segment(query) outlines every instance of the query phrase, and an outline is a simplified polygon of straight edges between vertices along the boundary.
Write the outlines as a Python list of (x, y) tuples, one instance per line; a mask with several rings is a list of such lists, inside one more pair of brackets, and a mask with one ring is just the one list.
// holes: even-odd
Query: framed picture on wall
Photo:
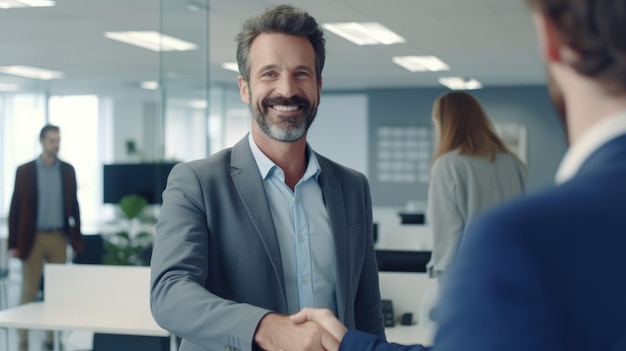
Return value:
[(431, 131), (430, 126), (385, 126), (377, 128), (376, 139), (377, 180), (382, 183), (427, 183), (429, 179), (429, 164), (432, 152)]
[(512, 123), (507, 122), (503, 123), (499, 122), (500, 123), (494, 123), (494, 127), (497, 133), (504, 142), (508, 149), (519, 157), (521, 161), (527, 164), (527, 131), (526, 126), (520, 123)]

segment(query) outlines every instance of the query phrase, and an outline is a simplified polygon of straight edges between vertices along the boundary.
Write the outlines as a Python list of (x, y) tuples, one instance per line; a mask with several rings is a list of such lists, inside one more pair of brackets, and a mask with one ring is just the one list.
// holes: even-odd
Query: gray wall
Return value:
[[(525, 124), (527, 130), (527, 142), (528, 190), (533, 191), (552, 184), (554, 175), (567, 147), (565, 132), (550, 101), (545, 86), (529, 86), (527, 87), (503, 87), (482, 89), (472, 92), (481, 102), (490, 118), (495, 122), (513, 122)], [(447, 91), (446, 89), (385, 89), (368, 91), (369, 111), (369, 178), (372, 191), (372, 201), (375, 206), (385, 206), (402, 207), (409, 201), (426, 202), (428, 184), (417, 182), (408, 184), (379, 182), (376, 175), (376, 131), (379, 126), (431, 126), (431, 113), (433, 101), (440, 95)]]

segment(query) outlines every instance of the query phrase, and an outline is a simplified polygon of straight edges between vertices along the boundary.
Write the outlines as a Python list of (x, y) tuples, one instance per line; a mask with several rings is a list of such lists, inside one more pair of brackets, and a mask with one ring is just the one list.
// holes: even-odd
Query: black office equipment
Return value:
[(107, 164), (103, 165), (103, 203), (117, 204), (125, 195), (136, 194), (145, 198), (149, 204), (162, 204), (162, 193), (166, 186), (167, 178), (171, 170), (176, 163), (174, 162), (161, 162), (157, 163), (117, 164)]
[(400, 216), (401, 220), (401, 224), (411, 224), (424, 225), (425, 223), (425, 214), (423, 213), (399, 213), (398, 215)]
[(72, 263), (77, 264), (102, 264), (103, 257), (105, 252), (104, 246), (104, 242), (101, 234), (84, 234), (83, 237), (83, 249), (75, 254), (72, 260)]
[(426, 273), (426, 265), (429, 261), (431, 257), (431, 251), (413, 251), (391, 250), (378, 250), (377, 248), (376, 253), (377, 262), (379, 271), (394, 272), (411, 272)]
[(373, 223), (373, 239), (374, 243), (377, 243), (378, 241), (378, 225), (377, 223)]
[(393, 304), (391, 300), (386, 300), (382, 299), (381, 302), (382, 312), (384, 320), (384, 326), (387, 327), (392, 327), (395, 325), (395, 321), (393, 309)]
[(408, 325), (413, 325), (413, 314), (409, 312), (407, 312), (402, 314), (400, 324), (410, 326)]

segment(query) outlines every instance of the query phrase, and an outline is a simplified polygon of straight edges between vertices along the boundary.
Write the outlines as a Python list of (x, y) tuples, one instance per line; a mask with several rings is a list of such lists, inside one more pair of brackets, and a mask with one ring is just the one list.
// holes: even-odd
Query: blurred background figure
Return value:
[(526, 168), (520, 159), (507, 149), (503, 141), (499, 138), (479, 101), (471, 94), (461, 91), (453, 91), (444, 94), (435, 100), (432, 112), (437, 144), (433, 158), (429, 188), (427, 218), (433, 234), (433, 244), (432, 257), (427, 266), (429, 277), (429, 285), (425, 293), (420, 311), (419, 322), (422, 327), (430, 329), (435, 328), (432, 320), (432, 308), (437, 301), (440, 279), (453, 262), (465, 227), (474, 216), (486, 210), (522, 194), (525, 188)]
[[(20, 304), (35, 301), (39, 289), (44, 262), (53, 263), (65, 263), (67, 258), (67, 246), (69, 242), (76, 251), (82, 250), (82, 235), (80, 229), (80, 214), (77, 196), (77, 184), (75, 171), (73, 166), (59, 159), (60, 131), (58, 127), (53, 125), (45, 125), (40, 132), (41, 154), (38, 158), (18, 167), (16, 172), (14, 192), (11, 200), (9, 216), (9, 251), (12, 256), (20, 259), (22, 263), (22, 286)], [(20, 351), (28, 350), (27, 330), (19, 330), (19, 345)], [(53, 350), (53, 335), (49, 330), (46, 334), (46, 348)]]

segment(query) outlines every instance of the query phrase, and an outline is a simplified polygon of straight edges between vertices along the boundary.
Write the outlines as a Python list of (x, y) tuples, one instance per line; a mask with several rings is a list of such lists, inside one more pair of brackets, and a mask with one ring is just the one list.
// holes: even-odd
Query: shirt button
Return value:
[(306, 285), (308, 282), (308, 278), (304, 277), (302, 280), (302, 283)]
[(304, 242), (305, 241), (305, 237), (303, 235), (299, 235), (298, 239), (300, 242)]

